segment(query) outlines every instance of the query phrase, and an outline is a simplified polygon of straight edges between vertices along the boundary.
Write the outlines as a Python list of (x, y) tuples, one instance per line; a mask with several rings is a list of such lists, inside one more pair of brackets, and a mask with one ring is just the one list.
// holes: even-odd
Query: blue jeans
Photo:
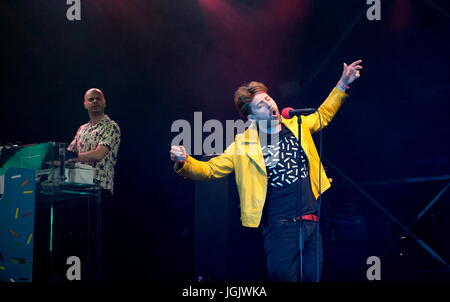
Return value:
[(300, 223), (302, 224), (304, 248), (303, 253), (303, 281), (308, 282), (316, 282), (320, 281), (323, 261), (322, 248), (322, 242), (317, 222), (310, 221), (282, 222), (280, 221), (266, 226), (262, 225), (262, 234), (263, 234), (267, 268), (270, 281), (297, 282), (301, 282), (300, 271), (300, 251), (299, 247)]

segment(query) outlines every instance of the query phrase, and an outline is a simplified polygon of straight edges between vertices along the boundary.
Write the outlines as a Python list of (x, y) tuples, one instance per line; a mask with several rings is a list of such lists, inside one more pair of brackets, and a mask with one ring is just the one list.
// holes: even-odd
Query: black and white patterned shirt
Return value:
[(121, 133), (118, 125), (106, 115), (95, 125), (90, 122), (80, 126), (73, 140), (67, 149), (78, 154), (88, 152), (96, 149), (98, 145), (104, 145), (110, 150), (104, 158), (100, 162), (89, 163), (94, 169), (94, 181), (99, 184), (102, 189), (107, 189), (113, 192), (114, 178), (114, 169), (117, 159), (118, 151), (121, 139)]
[(300, 177), (303, 179), (308, 177), (308, 169), (306, 156), (302, 148), (299, 147), (298, 140), (292, 135), (283, 135), (278, 141), (273, 144), (261, 146), (268, 174), (269, 185), (276, 189), (280, 189), (285, 186), (293, 184), (298, 180), (299, 172), (297, 161), (298, 156), (300, 155)]
[[(263, 211), (263, 223), (271, 223), (277, 220), (298, 216), (301, 212), (303, 215), (317, 212), (317, 202), (313, 195), (310, 184), (309, 175), (309, 163), (305, 153), (298, 140), (290, 130), (286, 126), (282, 125), (282, 130), (277, 134), (266, 137), (260, 134), (261, 148), (265, 162), (268, 178), (268, 186), (266, 199)], [(302, 212), (300, 210), (300, 199), (302, 199)]]

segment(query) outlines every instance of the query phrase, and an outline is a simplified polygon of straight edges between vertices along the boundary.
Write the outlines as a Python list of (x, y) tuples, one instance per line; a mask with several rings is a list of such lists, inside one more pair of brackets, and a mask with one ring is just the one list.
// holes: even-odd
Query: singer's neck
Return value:
[(280, 122), (278, 122), (272, 125), (271, 123), (265, 123), (266, 126), (260, 126), (259, 129), (263, 132), (267, 134), (274, 134), (278, 133), (282, 130), (282, 126)]

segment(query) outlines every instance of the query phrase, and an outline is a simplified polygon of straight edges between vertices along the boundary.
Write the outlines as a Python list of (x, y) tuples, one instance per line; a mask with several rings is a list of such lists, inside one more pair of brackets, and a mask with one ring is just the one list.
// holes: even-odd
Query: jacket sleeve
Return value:
[[(319, 131), (328, 125), (332, 120), (348, 96), (346, 93), (335, 87), (331, 92), (326, 99), (314, 114), (302, 117), (302, 122), (305, 126), (309, 128), (312, 133)], [(322, 127), (320, 126), (322, 122)]]
[(174, 171), (181, 176), (194, 180), (210, 180), (220, 178), (225, 176), (229, 174), (234, 171), (234, 166), (233, 157), (235, 153), (235, 142), (233, 142), (224, 152), (222, 155), (213, 158), (206, 162), (197, 160), (190, 156), (188, 156), (186, 161), (182, 167), (180, 168), (177, 162), (174, 166)]

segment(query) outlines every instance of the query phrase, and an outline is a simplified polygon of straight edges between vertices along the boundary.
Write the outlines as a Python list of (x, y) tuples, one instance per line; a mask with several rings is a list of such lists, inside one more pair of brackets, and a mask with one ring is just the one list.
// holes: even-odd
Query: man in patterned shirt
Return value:
[(73, 140), (67, 149), (76, 153), (78, 157), (72, 161), (76, 161), (92, 165), (94, 169), (94, 181), (99, 184), (102, 189), (107, 190), (113, 193), (114, 167), (116, 163), (118, 150), (121, 138), (120, 127), (105, 114), (106, 102), (103, 92), (96, 88), (92, 88), (85, 93), (84, 100), (84, 107), (87, 111), (91, 120), (79, 128)]
[[(311, 134), (321, 130), (329, 124), (348, 96), (345, 92), (349, 85), (360, 76), (361, 59), (347, 66), (344, 62), (342, 75), (336, 86), (314, 114), (286, 119), (281, 117), (276, 103), (268, 94), (268, 89), (263, 83), (251, 82), (239, 88), (235, 93), (235, 105), (243, 117), (247, 117), (252, 123), (244, 133), (236, 135), (234, 142), (221, 155), (204, 162), (199, 161), (186, 154), (184, 146), (171, 146), (170, 157), (175, 163), (175, 172), (184, 177), (196, 180), (208, 180), (222, 177), (234, 171), (240, 200), (242, 226), (255, 228), (261, 227), (264, 240), (264, 246), (269, 277), (271, 281), (319, 281), (322, 267), (322, 248), (318, 222), (319, 203), (316, 199), (331, 186), (331, 181), (325, 173)], [(297, 119), (301, 117), (301, 143), (299, 139)], [(299, 239), (302, 233), (303, 241)], [(303, 242), (303, 249), (299, 246)]]
[(93, 88), (86, 91), (84, 98), (84, 107), (87, 111), (90, 119), (88, 123), (80, 126), (73, 140), (67, 149), (76, 153), (78, 157), (70, 160), (67, 162), (78, 162), (91, 165), (94, 170), (94, 182), (100, 186), (101, 190), (102, 232), (102, 258), (103, 264), (98, 264), (103, 266), (102, 279), (106, 277), (106, 272), (110, 257), (111, 229), (113, 225), (112, 217), (112, 199), (114, 180), (114, 169), (117, 159), (118, 151), (121, 138), (121, 134), (119, 126), (105, 114), (106, 102), (103, 92), (99, 89)]

